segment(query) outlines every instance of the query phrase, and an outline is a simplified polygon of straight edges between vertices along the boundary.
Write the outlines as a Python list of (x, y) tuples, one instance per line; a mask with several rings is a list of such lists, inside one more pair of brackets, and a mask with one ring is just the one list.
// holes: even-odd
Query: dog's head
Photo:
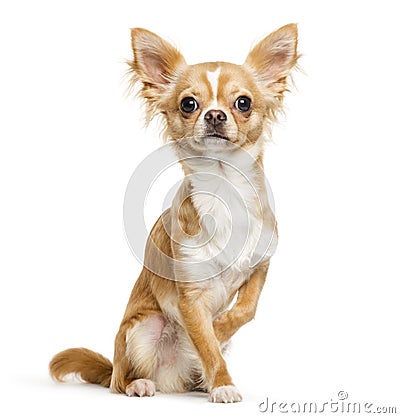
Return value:
[(147, 121), (159, 113), (163, 116), (165, 123), (165, 135), (167, 140), (176, 140), (184, 138), (193, 138), (197, 141), (206, 144), (230, 142), (245, 148), (249, 147), (259, 140), (281, 107), (283, 95), (287, 88), (287, 79), (297, 60), (297, 28), (295, 24), (289, 24), (277, 30), (259, 42), (249, 53), (243, 66), (224, 62), (215, 62), (187, 65), (183, 56), (175, 47), (155, 34), (144, 29), (131, 29), (134, 57), (130, 64), (133, 75), (133, 82), (141, 81), (140, 95), (147, 101)]

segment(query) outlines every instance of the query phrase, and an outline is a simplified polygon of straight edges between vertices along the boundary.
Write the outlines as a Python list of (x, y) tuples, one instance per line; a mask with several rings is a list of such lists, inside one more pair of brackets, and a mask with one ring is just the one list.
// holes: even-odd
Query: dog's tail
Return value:
[(111, 382), (111, 378), (113, 367), (112, 363), (110, 361), (100, 354), (84, 348), (71, 348), (56, 354), (51, 361), (49, 365), (49, 370), (52, 377), (56, 380), (61, 382), (64, 381), (65, 376), (69, 374), (76, 374), (80, 376), (80, 378), (86, 382), (94, 384), (98, 384), (104, 387), (109, 387)]

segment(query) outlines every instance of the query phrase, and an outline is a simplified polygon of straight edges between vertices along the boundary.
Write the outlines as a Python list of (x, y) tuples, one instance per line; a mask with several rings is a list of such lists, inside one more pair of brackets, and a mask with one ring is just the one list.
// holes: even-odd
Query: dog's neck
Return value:
[(185, 176), (204, 174), (216, 175), (227, 178), (232, 176), (236, 171), (238, 175), (263, 175), (263, 148), (265, 141), (263, 137), (259, 137), (261, 138), (252, 146), (246, 149), (246, 150), (232, 143), (223, 144), (213, 147), (195, 147), (188, 141), (177, 141), (175, 149), (179, 157)]

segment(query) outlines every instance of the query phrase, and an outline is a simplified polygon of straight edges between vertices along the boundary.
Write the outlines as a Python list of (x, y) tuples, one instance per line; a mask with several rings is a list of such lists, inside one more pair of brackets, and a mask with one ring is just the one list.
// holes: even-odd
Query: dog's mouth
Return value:
[(227, 136), (218, 132), (204, 132), (203, 134), (196, 136), (192, 137), (196, 146), (204, 150), (210, 149), (219, 150), (226, 150), (226, 148), (229, 144), (233, 144), (233, 141)]
[(230, 141), (230, 139), (228, 137), (221, 134), (215, 132), (215, 133), (208, 134), (203, 137), (206, 139), (214, 139), (219, 140)]

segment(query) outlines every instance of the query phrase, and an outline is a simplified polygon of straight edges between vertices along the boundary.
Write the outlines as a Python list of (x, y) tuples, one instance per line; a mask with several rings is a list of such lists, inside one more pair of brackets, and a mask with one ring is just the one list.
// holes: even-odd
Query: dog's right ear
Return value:
[(186, 64), (182, 54), (172, 45), (157, 35), (145, 29), (139, 28), (133, 28), (131, 32), (132, 47), (134, 55), (133, 59), (129, 64), (133, 75), (132, 80), (133, 84), (139, 80), (142, 84), (140, 92), (141, 96), (147, 101), (148, 107), (148, 120), (158, 113), (160, 113), (158, 106), (166, 89), (169, 85), (175, 81)]

